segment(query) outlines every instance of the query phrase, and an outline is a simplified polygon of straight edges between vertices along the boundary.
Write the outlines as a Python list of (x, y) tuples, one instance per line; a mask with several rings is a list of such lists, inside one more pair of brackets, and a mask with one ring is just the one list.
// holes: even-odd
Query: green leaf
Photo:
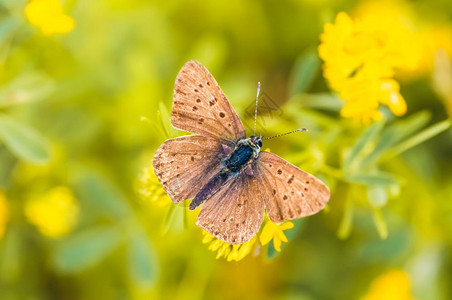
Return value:
[(0, 92), (0, 107), (4, 107), (13, 105), (17, 105), (21, 104), (45, 99), (53, 92), (54, 86), (52, 81), (47, 77), (42, 74), (38, 73), (27, 73), (22, 75), (15, 79), (11, 82), (6, 85), (1, 87)]
[(316, 127), (324, 127), (329, 129), (333, 127), (337, 127), (337, 119), (336, 119), (325, 114), (314, 110), (308, 109), (294, 109), (289, 106), (284, 106), (284, 114), (293, 119), (299, 124), (303, 124), (303, 127), (307, 127), (311, 133)]
[(284, 233), (286, 236), (289, 242), (294, 239), (304, 230), (306, 225), (307, 225), (306, 221), (308, 221), (305, 219), (295, 219), (290, 221), (294, 224), (294, 227), (288, 230), (284, 231)]
[(145, 234), (136, 232), (132, 236), (128, 251), (128, 260), (129, 272), (135, 283), (143, 287), (148, 288), (155, 282), (157, 275), (155, 254), (153, 250), (150, 246)]
[(373, 264), (378, 263), (382, 263), (396, 260), (411, 250), (415, 239), (411, 230), (400, 224), (399, 224), (385, 240), (377, 239), (369, 236), (357, 246), (354, 254), (356, 258), (363, 262)]
[(171, 226), (172, 220), (174, 216), (176, 209), (177, 206), (171, 204), (168, 209), (165, 215), (164, 219), (162, 223), (161, 230), (162, 234), (167, 234)]
[(338, 232), (337, 234), (339, 239), (344, 239), (348, 238), (351, 232), (353, 221), (354, 209), (354, 205), (353, 200), (350, 193), (348, 193), (345, 203), (343, 215), (341, 221)]
[(430, 118), (430, 114), (424, 111), (416, 114), (410, 117), (396, 122), (384, 130), (381, 135), (377, 144), (372, 152), (368, 156), (364, 158), (361, 164), (361, 168), (365, 168), (372, 165), (376, 163), (383, 153), (407, 136), (418, 130), (424, 126), (428, 122)]
[(420, 130), (428, 123), (431, 118), (431, 113), (428, 111), (421, 111), (411, 116), (397, 121), (388, 128), (388, 131), (392, 132), (395, 137), (395, 140), (400, 140)]
[(104, 213), (115, 219), (120, 218), (124, 218), (132, 212), (125, 197), (112, 182), (100, 174), (93, 171), (83, 171), (78, 174), (75, 185), (81, 197), (88, 205), (92, 205), (96, 207), (93, 211)]
[(90, 229), (76, 234), (64, 240), (54, 253), (54, 263), (58, 270), (68, 273), (79, 272), (99, 263), (101, 261), (120, 244), (121, 238), (116, 228), (110, 228), (105, 227)]
[(157, 111), (156, 120), (152, 121), (145, 117), (141, 117), (141, 121), (146, 121), (151, 127), (156, 136), (165, 138), (166, 139), (173, 137), (177, 135), (177, 131), (171, 125), (170, 114), (164, 104), (161, 101), (159, 104), (159, 108)]
[[(16, 18), (2, 18), (2, 20), (0, 23), (0, 44), (1, 44), (8, 40), (15, 30), (19, 27), (20, 23)], [(7, 46), (1, 45), (6, 48), (9, 46)], [(6, 51), (3, 48), (2, 51)]]
[(289, 83), (289, 95), (293, 95), (305, 92), (313, 82), (319, 71), (320, 67), (320, 59), (318, 56), (317, 51), (311, 50), (298, 57), (293, 69)]
[(162, 234), (166, 234), (170, 231), (176, 233), (182, 232), (186, 226), (186, 207), (172, 204), (168, 209), (161, 227)]
[(344, 101), (339, 98), (335, 95), (330, 93), (305, 93), (299, 94), (293, 96), (287, 103), (298, 103), (304, 108), (310, 108), (326, 110), (326, 111), (339, 112), (343, 105)]
[(278, 250), (277, 252), (273, 245), (273, 240), (272, 242), (268, 244), (267, 251), (267, 258), (271, 260), (272, 259), (273, 259), (279, 255), (279, 254)]
[(377, 172), (379, 173), (359, 174), (360, 173), (348, 175), (345, 176), (345, 180), (351, 183), (360, 184), (371, 186), (385, 186), (396, 185), (400, 184), (396, 177), (389, 173), (383, 172)]
[(170, 118), (170, 114), (168, 110), (165, 105), (161, 102), (160, 101), (159, 108), (159, 112), (158, 110), (159, 116), (159, 120), (160, 126), (164, 131), (166, 135), (166, 138), (169, 138), (177, 134), (176, 130), (172, 127)]
[(394, 147), (388, 154), (387, 158), (393, 157), (398, 155), (420, 144), (450, 128), (451, 124), (450, 120), (445, 120), (433, 125), (426, 129), (411, 137)]
[(374, 208), (372, 212), (373, 212), (373, 220), (376, 227), (378, 233), (381, 239), (385, 239), (389, 236), (388, 235), (387, 225), (381, 213), (380, 209), (376, 208)]
[(11, 152), (18, 157), (35, 164), (45, 164), (50, 160), (51, 154), (50, 146), (44, 137), (37, 131), (5, 115), (0, 115), (0, 140), (2, 140)]
[(343, 168), (345, 170), (349, 170), (352, 165), (356, 160), (357, 162), (359, 156), (365, 147), (370, 141), (374, 140), (377, 135), (379, 134), (386, 121), (382, 120), (375, 123), (368, 127), (358, 139), (351, 149), (350, 153), (344, 163)]

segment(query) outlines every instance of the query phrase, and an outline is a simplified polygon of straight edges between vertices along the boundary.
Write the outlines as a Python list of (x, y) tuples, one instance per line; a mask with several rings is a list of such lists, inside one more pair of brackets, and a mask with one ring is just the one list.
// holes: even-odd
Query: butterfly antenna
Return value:
[(273, 136), (265, 138), (264, 138), (261, 140), (266, 140), (275, 138), (283, 136), (297, 132), (305, 132), (309, 131), (305, 128), (299, 128), (299, 129), (292, 131), (286, 133), (280, 134)]
[(255, 107), (255, 111), (254, 128), (254, 137), (256, 133), (257, 112), (258, 110), (258, 101), (260, 92), (261, 84), (262, 83), (258, 82), (257, 91)]

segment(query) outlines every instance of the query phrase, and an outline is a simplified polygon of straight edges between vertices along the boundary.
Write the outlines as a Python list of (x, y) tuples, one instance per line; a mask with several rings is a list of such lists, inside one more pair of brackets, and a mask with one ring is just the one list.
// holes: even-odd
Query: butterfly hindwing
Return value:
[(237, 244), (244, 243), (251, 239), (258, 231), (263, 220), (264, 210), (264, 204), (261, 196), (256, 178), (248, 175), (243, 172), (236, 177), (228, 181), (221, 190), (214, 194), (202, 207), (196, 224), (217, 238), (230, 244)]
[(175, 203), (194, 197), (199, 190), (216, 174), (220, 171), (220, 162), (224, 155), (220, 145), (218, 141), (198, 135), (192, 135), (190, 136), (184, 136), (168, 140), (163, 143), (156, 152), (154, 156), (153, 163), (154, 171), (163, 187), (170, 197)]
[(326, 185), (318, 179), (310, 174), (303, 171), (275, 154), (263, 151), (261, 151), (257, 164), (257, 172), (256, 177), (259, 183), (266, 208), (268, 216), (273, 222), (277, 223), (314, 214), (321, 210), (329, 202), (330, 192)]
[(242, 123), (216, 81), (206, 68), (198, 62), (194, 61), (188, 61), (180, 71), (176, 79), (173, 100), (173, 108), (171, 116), (171, 121), (174, 127), (216, 139), (232, 142), (245, 137), (245, 132)]

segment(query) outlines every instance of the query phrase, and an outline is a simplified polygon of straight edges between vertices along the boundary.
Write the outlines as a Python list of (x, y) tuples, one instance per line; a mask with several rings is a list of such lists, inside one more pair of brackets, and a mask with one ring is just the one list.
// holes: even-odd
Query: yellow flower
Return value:
[(218, 239), (211, 235), (207, 232), (203, 230), (204, 237), (202, 241), (205, 244), (210, 242), (208, 249), (214, 252), (218, 250), (216, 258), (218, 259), (224, 257), (228, 261), (240, 261), (254, 250), (257, 245), (257, 236), (254, 237), (249, 241), (245, 243), (232, 245)]
[(0, 191), (0, 239), (2, 238), (6, 230), (6, 225), (9, 218), (9, 211), (7, 203), (7, 200), (4, 194)]
[(140, 197), (147, 202), (154, 203), (162, 207), (169, 206), (172, 202), (160, 183), (159, 184), (158, 179), (154, 172), (152, 165), (150, 167), (143, 170), (138, 179), (137, 186), (137, 191)]
[(36, 226), (41, 233), (47, 237), (56, 238), (62, 237), (71, 231), (76, 224), (79, 212), (79, 206), (72, 192), (69, 188), (62, 186), (58, 186), (43, 194), (29, 198), (26, 202), (25, 207), (25, 214), (29, 222)]
[(47, 35), (58, 34), (62, 34), (67, 33), (73, 30), (75, 23), (74, 19), (68, 15), (64, 14), (62, 6), (60, 0), (31, 0), (25, 8), (25, 14), (29, 22), (33, 25), (37, 27), (41, 30), (43, 34)]
[(324, 32), (320, 37), (319, 55), (324, 60), (324, 76), (328, 81), (332, 89), (336, 90), (341, 98), (346, 101), (341, 111), (342, 117), (349, 117), (364, 123), (380, 119), (382, 115), (378, 110), (380, 104), (387, 105), (392, 112), (398, 116), (405, 114), (407, 108), (405, 101), (399, 91), (399, 85), (393, 78), (397, 70), (412, 70), (418, 67), (422, 52), (414, 34), (404, 22), (400, 21), (390, 7), (384, 5), (376, 9), (374, 5), (372, 10), (364, 10), (360, 20), (354, 21), (344, 11), (338, 14), (334, 24), (325, 24)]
[(371, 284), (369, 290), (365, 296), (360, 299), (363, 300), (378, 300), (382, 299), (389, 300), (412, 300), (413, 298), (410, 294), (410, 282), (409, 278), (406, 273), (402, 270), (398, 269), (394, 269), (388, 271), (374, 279)]
[(272, 222), (268, 220), (265, 225), (261, 233), (259, 238), (262, 245), (266, 245), (273, 239), (273, 245), (275, 249), (279, 252), (281, 251), (281, 246), (282, 242), (288, 242), (287, 238), (283, 231), (294, 227), (293, 223), (289, 221), (282, 224), (277, 224)]

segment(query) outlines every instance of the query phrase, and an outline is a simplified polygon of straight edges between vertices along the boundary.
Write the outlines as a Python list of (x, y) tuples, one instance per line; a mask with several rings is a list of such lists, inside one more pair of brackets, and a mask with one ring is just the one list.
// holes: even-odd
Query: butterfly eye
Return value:
[(258, 143), (259, 147), (262, 147), (262, 141), (259, 141)]

